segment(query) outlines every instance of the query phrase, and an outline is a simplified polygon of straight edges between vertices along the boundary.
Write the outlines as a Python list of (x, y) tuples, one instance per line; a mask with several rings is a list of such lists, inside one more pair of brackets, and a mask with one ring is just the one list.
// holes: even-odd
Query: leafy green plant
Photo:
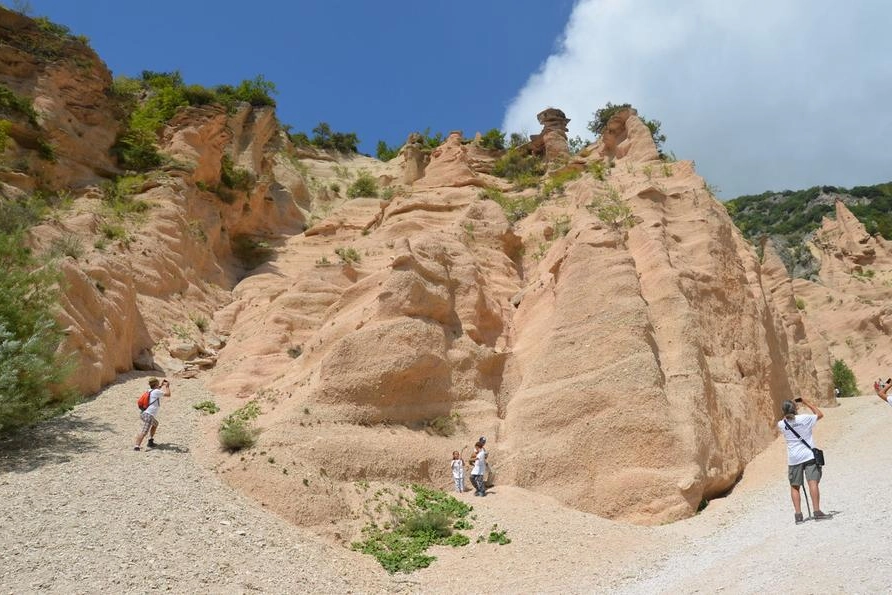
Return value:
[(349, 198), (366, 197), (374, 197), (378, 196), (378, 187), (376, 179), (369, 173), (365, 171), (361, 171), (355, 181), (347, 188), (347, 195)]
[(558, 238), (566, 236), (570, 231), (572, 224), (572, 220), (570, 216), (565, 214), (566, 215), (561, 215), (552, 220), (552, 224), (554, 232), (554, 237)]
[(460, 415), (456, 411), (449, 415), (436, 417), (425, 423), (425, 427), (428, 432), (439, 436), (448, 437), (453, 435), (462, 422)]
[(509, 148), (515, 149), (521, 146), (530, 142), (529, 136), (527, 134), (514, 132), (509, 135)]
[(4, 271), (0, 278), (0, 387), (0, 436), (44, 418), (73, 400), (73, 391), (60, 389), (61, 385), (72, 369), (69, 360), (57, 352), (65, 335), (54, 318), (54, 309), (58, 301), (58, 273), (54, 267), (39, 267), (28, 249), (20, 231), (3, 231), (0, 235), (0, 267)]
[(335, 253), (340, 259), (342, 263), (350, 265), (358, 263), (361, 261), (361, 255), (354, 247), (340, 247), (335, 249)]
[(543, 186), (542, 193), (544, 197), (562, 194), (565, 188), (566, 184), (578, 178), (582, 175), (581, 171), (574, 169), (565, 169), (557, 172), (550, 176)]
[(70, 257), (77, 261), (84, 256), (84, 249), (81, 240), (77, 235), (68, 233), (54, 239), (50, 244), (49, 255), (51, 258)]
[(55, 146), (44, 138), (37, 138), (37, 152), (39, 157), (45, 161), (54, 162), (57, 160)]
[(379, 160), (385, 162), (390, 161), (398, 155), (402, 147), (400, 146), (390, 146), (383, 140), (379, 140), (376, 147), (376, 155)]
[(613, 188), (609, 188), (607, 196), (597, 197), (585, 207), (602, 221), (608, 224), (616, 230), (623, 228), (631, 227), (633, 223), (632, 213), (631, 209), (621, 198), (618, 192)]
[(18, 116), (23, 117), (34, 127), (38, 127), (38, 116), (34, 108), (31, 100), (17, 94), (4, 84), (0, 84), (0, 114), (8, 116)]
[(833, 362), (831, 369), (834, 385), (840, 390), (839, 397), (850, 397), (858, 395), (857, 381), (853, 372), (843, 360), (837, 359)]
[(209, 323), (207, 319), (203, 316), (199, 315), (194, 315), (189, 318), (198, 329), (202, 333), (207, 331), (209, 327)]
[(221, 158), (221, 175), (220, 180), (223, 185), (231, 189), (246, 191), (250, 191), (255, 181), (253, 174), (248, 170), (243, 168), (235, 167), (231, 157), (224, 153)]
[(800, 310), (805, 310), (806, 306), (806, 302), (801, 298), (797, 297), (796, 299), (795, 297), (795, 304), (797, 309)]
[(525, 155), (516, 149), (509, 149), (506, 154), (497, 160), (493, 165), (493, 174), (507, 179), (513, 182), (516, 187), (521, 188), (536, 184), (538, 180), (545, 172), (545, 167), (540, 158), (533, 155)]
[(606, 177), (609, 170), (606, 165), (603, 161), (593, 161), (589, 163), (587, 168), (588, 172), (592, 174), (592, 176), (601, 181), (606, 180)]
[(478, 538), (478, 542), (482, 542), (495, 543), (499, 545), (506, 545), (511, 543), (511, 539), (506, 536), (507, 530), (499, 530), (497, 524), (494, 524), (487, 536), (481, 536)]
[(505, 134), (496, 128), (491, 129), (481, 136), (481, 140), (480, 145), (482, 148), (496, 150), (505, 150)]
[(479, 197), (484, 200), (492, 200), (498, 204), (503, 210), (509, 222), (514, 223), (534, 212), (541, 202), (541, 197), (537, 196), (523, 195), (507, 196), (499, 190), (488, 188), (481, 191)]
[(193, 408), (197, 410), (202, 411), (208, 414), (213, 414), (217, 413), (220, 409), (218, 405), (214, 401), (210, 400), (207, 400), (194, 404), (193, 403)]
[(4, 119), (0, 119), (0, 153), (6, 150), (8, 144), (9, 138), (9, 133), (12, 127), (12, 122)]
[[(620, 104), (613, 104), (609, 101), (604, 107), (599, 109), (595, 112), (592, 120), (588, 123), (587, 128), (596, 135), (600, 136), (606, 127), (609, 119), (623, 109), (632, 108), (631, 104), (626, 103)], [(666, 140), (666, 136), (660, 132), (661, 122), (657, 120), (649, 120), (638, 114), (644, 124), (648, 127), (655, 145), (659, 154), (662, 155), (662, 145)]]
[(256, 441), (257, 431), (252, 422), (261, 414), (260, 405), (255, 401), (251, 401), (225, 418), (221, 424), (218, 434), (219, 441), (224, 449), (230, 452), (234, 452), (254, 445)]
[(363, 528), (363, 540), (351, 544), (354, 550), (374, 556), (389, 573), (408, 572), (429, 566), (436, 558), (425, 553), (431, 545), (448, 545), (459, 547), (469, 543), (467, 536), (454, 532), (458, 520), (465, 520), (461, 527), (472, 528), (466, 519), (473, 508), (438, 490), (434, 490), (418, 485), (411, 485), (415, 497), (403, 505), (392, 507), (393, 529), (382, 528), (372, 523)]

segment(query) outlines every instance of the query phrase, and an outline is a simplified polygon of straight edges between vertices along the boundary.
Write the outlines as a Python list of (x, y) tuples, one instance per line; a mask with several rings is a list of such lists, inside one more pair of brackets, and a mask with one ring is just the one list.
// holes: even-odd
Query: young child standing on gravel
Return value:
[(464, 462), (462, 459), (459, 451), (454, 451), (452, 455), (451, 467), (455, 488), (458, 493), (464, 493)]
[(145, 411), (140, 412), (140, 416), (142, 423), (141, 431), (135, 436), (133, 451), (140, 451), (142, 442), (148, 432), (149, 436), (148, 447), (151, 448), (155, 447), (154, 437), (159, 423), (157, 419), (162, 397), (171, 397), (169, 380), (165, 379), (159, 383), (157, 378), (151, 377), (148, 382), (150, 389), (149, 400), (149, 404)]

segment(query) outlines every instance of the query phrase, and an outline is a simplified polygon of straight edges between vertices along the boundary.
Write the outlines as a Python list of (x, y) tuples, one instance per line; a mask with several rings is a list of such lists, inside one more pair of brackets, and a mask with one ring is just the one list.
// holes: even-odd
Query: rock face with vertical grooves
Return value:
[[(832, 405), (828, 320), (799, 307), (798, 295), (819, 290), (791, 281), (769, 245), (759, 257), (688, 162), (662, 162), (647, 128), (630, 108), (612, 117), (602, 138), (579, 156), (568, 155), (563, 112), (543, 111), (544, 156), (551, 173), (534, 189), (517, 190), (489, 173), (498, 155), (453, 132), (430, 156), (408, 153), (390, 162), (297, 149), (279, 129), (273, 109), (241, 104), (231, 113), (215, 105), (181, 109), (159, 132), (158, 145), (170, 164), (149, 174), (132, 193), (149, 206), (144, 218), (123, 221), (127, 238), (101, 241), (109, 222), (102, 208), (102, 182), (116, 166), (111, 157), (86, 157), (96, 168), (65, 158), (52, 164), (52, 179), (75, 194), (71, 210), (30, 230), (28, 242), (41, 254), (67, 234), (81, 238), (84, 254), (59, 261), (66, 282), (60, 316), (79, 369), (73, 381), (84, 392), (94, 391), (135, 365), (188, 374), (213, 366), (206, 379), (227, 413), (252, 398), (262, 405), (260, 445), (302, 469), (324, 469), (325, 479), (294, 488), (300, 477), (242, 463), (237, 456), (210, 454), (227, 479), (297, 523), (326, 526), (355, 512), (344, 487), (355, 480), (443, 483), (448, 454), (485, 434), (499, 481), (547, 493), (580, 510), (639, 523), (662, 523), (693, 514), (701, 502), (733, 488), (749, 460), (772, 440), (780, 401), (804, 393)], [(822, 279), (841, 294), (854, 288), (853, 272), (888, 262), (885, 243), (866, 237), (842, 206), (814, 249), (823, 255)], [(33, 98), (43, 122), (53, 122), (62, 96), (27, 73), (50, 71), (3, 64), (0, 77)], [(118, 131), (110, 124), (85, 140), (52, 126), (61, 153), (76, 155), (79, 141), (107, 151)], [(4, 200), (14, 200), (35, 184), (24, 174), (1, 177)], [(223, 157), (250, 180), (244, 188), (226, 188), (221, 177)], [(99, 98), (81, 113), (83, 122), (116, 122)], [(889, 315), (879, 308), (861, 322), (874, 325), (864, 336), (885, 336)], [(107, 97), (110, 77), (96, 58), (91, 91)], [(346, 196), (362, 172), (379, 186), (349, 200)], [(12, 148), (30, 159), (26, 130)]]

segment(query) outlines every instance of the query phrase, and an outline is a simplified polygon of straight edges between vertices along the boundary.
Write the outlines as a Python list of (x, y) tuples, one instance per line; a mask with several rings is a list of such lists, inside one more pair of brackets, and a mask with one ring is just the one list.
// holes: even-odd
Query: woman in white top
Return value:
[(795, 400), (801, 402), (811, 410), (812, 414), (798, 414), (797, 402), (785, 400), (782, 405), (784, 416), (777, 424), (787, 443), (788, 455), (788, 476), (791, 489), (790, 493), (794, 509), (794, 520), (798, 524), (804, 521), (801, 511), (800, 493), (799, 489), (805, 478), (815, 509), (813, 514), (814, 520), (823, 520), (831, 517), (821, 511), (819, 483), (822, 476), (822, 468), (816, 463), (813, 451), (815, 445), (812, 435), (813, 428), (823, 415), (819, 408), (805, 398)]

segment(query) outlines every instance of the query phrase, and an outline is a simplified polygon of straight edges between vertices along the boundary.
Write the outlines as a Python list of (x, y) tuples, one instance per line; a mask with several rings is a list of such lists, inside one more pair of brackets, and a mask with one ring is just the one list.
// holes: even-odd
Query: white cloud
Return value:
[(892, 20), (892, 4), (877, 0), (856, 0), (846, 3), (830, 0), (690, 0), (682, 3), (657, 0), (581, 0), (575, 5), (559, 48), (525, 84), (506, 111), (503, 130), (539, 132), (535, 114), (548, 106), (562, 108), (571, 120), (570, 135), (591, 136), (585, 128), (594, 111), (608, 102), (630, 102), (646, 117), (660, 120), (668, 140), (665, 147), (682, 159), (695, 159), (700, 174), (720, 187), (725, 198), (772, 189), (798, 188), (819, 184), (851, 186), (892, 180), (891, 138), (892, 112), (887, 105), (892, 94), (892, 38), (885, 31)]

